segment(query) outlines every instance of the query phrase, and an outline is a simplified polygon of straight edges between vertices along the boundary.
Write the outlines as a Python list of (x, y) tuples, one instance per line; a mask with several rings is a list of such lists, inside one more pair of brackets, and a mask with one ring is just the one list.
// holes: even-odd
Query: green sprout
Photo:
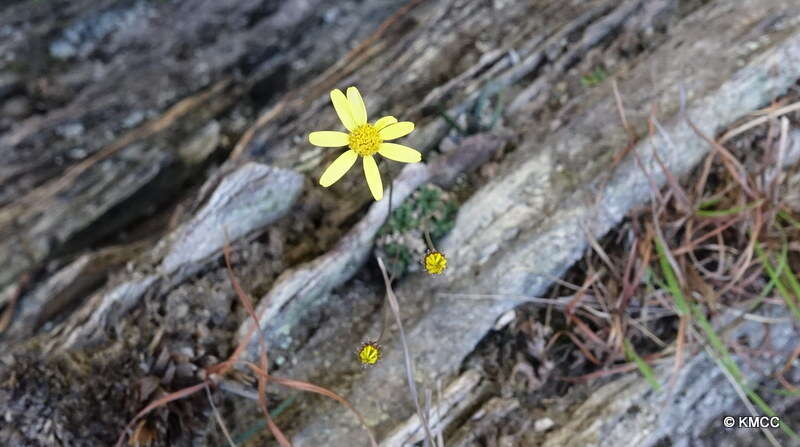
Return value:
[(607, 78), (608, 74), (603, 67), (597, 66), (589, 73), (581, 77), (580, 81), (582, 86), (586, 88), (590, 88), (595, 86), (599, 84)]

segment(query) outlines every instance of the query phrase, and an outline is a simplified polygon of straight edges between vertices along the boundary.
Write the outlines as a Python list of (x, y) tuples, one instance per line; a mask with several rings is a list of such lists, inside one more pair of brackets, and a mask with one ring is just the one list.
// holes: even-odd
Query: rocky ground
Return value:
[[(258, 362), (264, 341), (269, 353), (268, 402), (276, 423), (295, 446), (368, 446), (369, 438), (354, 414), (333, 400), (286, 385), (280, 378), (304, 381), (335, 391), (353, 405), (381, 446), (423, 444), (424, 431), (409, 388), (400, 329), (386, 310), (386, 288), (375, 256), (389, 264), (419, 396), (431, 432), (448, 446), (565, 445), (797, 445), (785, 430), (725, 430), (721, 415), (765, 411), (748, 392), (751, 387), (790, 429), (799, 429), (797, 335), (791, 297), (800, 259), (792, 222), (800, 213), (798, 82), (800, 75), (800, 6), (789, 0), (396, 1), (268, 0), (12, 0), (0, 6), (0, 441), (4, 445), (226, 445), (225, 429), (236, 444), (275, 445), (257, 401), (257, 375), (244, 362)], [(384, 181), (393, 191), (375, 203), (360, 172), (351, 172), (329, 189), (318, 185), (319, 174), (339, 153), (308, 144), (309, 131), (341, 128), (327, 94), (358, 85), (371, 117), (390, 115), (417, 123), (403, 143), (423, 151), (423, 164), (380, 163)], [(445, 275), (430, 276), (419, 268), (426, 230), (449, 261)], [(229, 241), (232, 272), (254, 303), (263, 333), (257, 334), (222, 259)], [(383, 356), (376, 366), (362, 369), (353, 351), (380, 333)], [(682, 313), (665, 277), (675, 268), (681, 291), (705, 311)], [(717, 245), (686, 248), (687, 238), (706, 227), (702, 217), (726, 227), (707, 237)], [(756, 251), (756, 238), (781, 269), (775, 281)], [(742, 375), (732, 372), (710, 331), (718, 333)], [(668, 244), (671, 267), (659, 263), (657, 240)], [(762, 295), (757, 306), (742, 298)], [(772, 222), (790, 222), (776, 231)]]

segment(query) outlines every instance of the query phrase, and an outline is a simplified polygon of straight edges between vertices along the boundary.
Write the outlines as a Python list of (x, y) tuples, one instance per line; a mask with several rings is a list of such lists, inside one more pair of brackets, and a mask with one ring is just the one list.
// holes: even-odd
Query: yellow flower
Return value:
[(334, 131), (317, 131), (309, 134), (309, 143), (323, 147), (341, 147), (348, 146), (349, 150), (340, 155), (323, 173), (319, 183), (324, 187), (328, 187), (340, 179), (353, 165), (358, 157), (362, 157), (364, 171), (368, 186), (375, 200), (382, 200), (383, 188), (379, 170), (373, 155), (377, 153), (389, 159), (406, 163), (415, 163), (421, 161), (421, 153), (407, 146), (384, 142), (402, 137), (414, 130), (414, 124), (408, 121), (398, 122), (396, 118), (391, 116), (384, 116), (371, 125), (367, 121), (367, 111), (357, 87), (348, 87), (346, 96), (340, 89), (334, 89), (330, 94), (334, 108), (339, 118), (349, 133)]
[(364, 366), (371, 366), (377, 363), (381, 356), (381, 349), (380, 345), (376, 342), (368, 341), (363, 343), (357, 352), (359, 359)]
[(446, 268), (447, 264), (447, 260), (445, 256), (441, 253), (437, 251), (431, 251), (425, 256), (424, 261), (425, 269), (431, 274), (441, 274)]

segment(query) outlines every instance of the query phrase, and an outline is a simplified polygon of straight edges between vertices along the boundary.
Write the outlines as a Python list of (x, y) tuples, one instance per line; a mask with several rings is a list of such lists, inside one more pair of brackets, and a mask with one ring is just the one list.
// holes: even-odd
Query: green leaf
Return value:
[[(695, 214), (702, 217), (710, 217), (708, 218), (723, 217), (738, 214), (756, 207), (760, 206), (763, 202), (763, 200), (759, 200), (748, 204), (735, 207), (729, 209), (719, 210), (711, 210), (699, 209), (695, 211)], [(703, 208), (702, 204), (700, 208)]]
[(652, 369), (645, 360), (638, 355), (629, 341), (626, 338), (623, 345), (626, 357), (629, 361), (633, 361), (651, 387), (657, 391), (660, 391), (661, 387)]
[(677, 310), (679, 315), (689, 315), (689, 307), (678, 282), (677, 277), (668, 259), (664, 242), (663, 242), (659, 236), (655, 241), (656, 247), (658, 253), (659, 261), (663, 274), (667, 282), (667, 288), (674, 298)]
[[(788, 264), (788, 244), (784, 243), (780, 257), (780, 261), (777, 268), (773, 266), (760, 244), (757, 241), (755, 245), (756, 252), (770, 279), (770, 283), (775, 285), (787, 306), (798, 321), (800, 321), (800, 309), (795, 301), (800, 295), (800, 287), (794, 274)], [(782, 276), (785, 277), (794, 291), (794, 297), (787, 286), (783, 283)]]

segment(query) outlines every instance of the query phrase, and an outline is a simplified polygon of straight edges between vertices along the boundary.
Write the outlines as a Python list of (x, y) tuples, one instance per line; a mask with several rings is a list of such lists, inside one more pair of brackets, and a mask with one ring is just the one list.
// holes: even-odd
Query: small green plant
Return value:
[(590, 88), (595, 86), (599, 84), (605, 80), (608, 76), (608, 74), (602, 66), (597, 66), (589, 73), (582, 76), (580, 80), (582, 86), (586, 88)]
[(647, 362), (643, 358), (638, 355), (629, 340), (625, 339), (623, 346), (626, 358), (630, 361), (634, 362), (645, 379), (655, 391), (660, 391), (661, 387), (654, 372)]
[(407, 200), (393, 211), (387, 222), (379, 232), (377, 244), (378, 250), (384, 253), (389, 269), (395, 277), (402, 274), (421, 270), (422, 266), (418, 261), (424, 258), (428, 248), (425, 241), (424, 232), (428, 232), (432, 240), (436, 241), (445, 236), (454, 227), (457, 204), (451, 194), (433, 185), (424, 185)]
[(413, 259), (412, 251), (406, 246), (398, 243), (389, 243), (382, 247), (389, 259), (389, 267), (394, 275), (397, 276), (407, 271)]
[(505, 101), (502, 94), (508, 85), (494, 81), (489, 81), (480, 91), (479, 95), (474, 102), (471, 107), (464, 111), (464, 117), (466, 121), (463, 126), (461, 125), (445, 111), (444, 106), (440, 104), (438, 108), (439, 115), (444, 119), (449, 126), (462, 136), (466, 136), (488, 131), (492, 129), (497, 123), (505, 108)]

